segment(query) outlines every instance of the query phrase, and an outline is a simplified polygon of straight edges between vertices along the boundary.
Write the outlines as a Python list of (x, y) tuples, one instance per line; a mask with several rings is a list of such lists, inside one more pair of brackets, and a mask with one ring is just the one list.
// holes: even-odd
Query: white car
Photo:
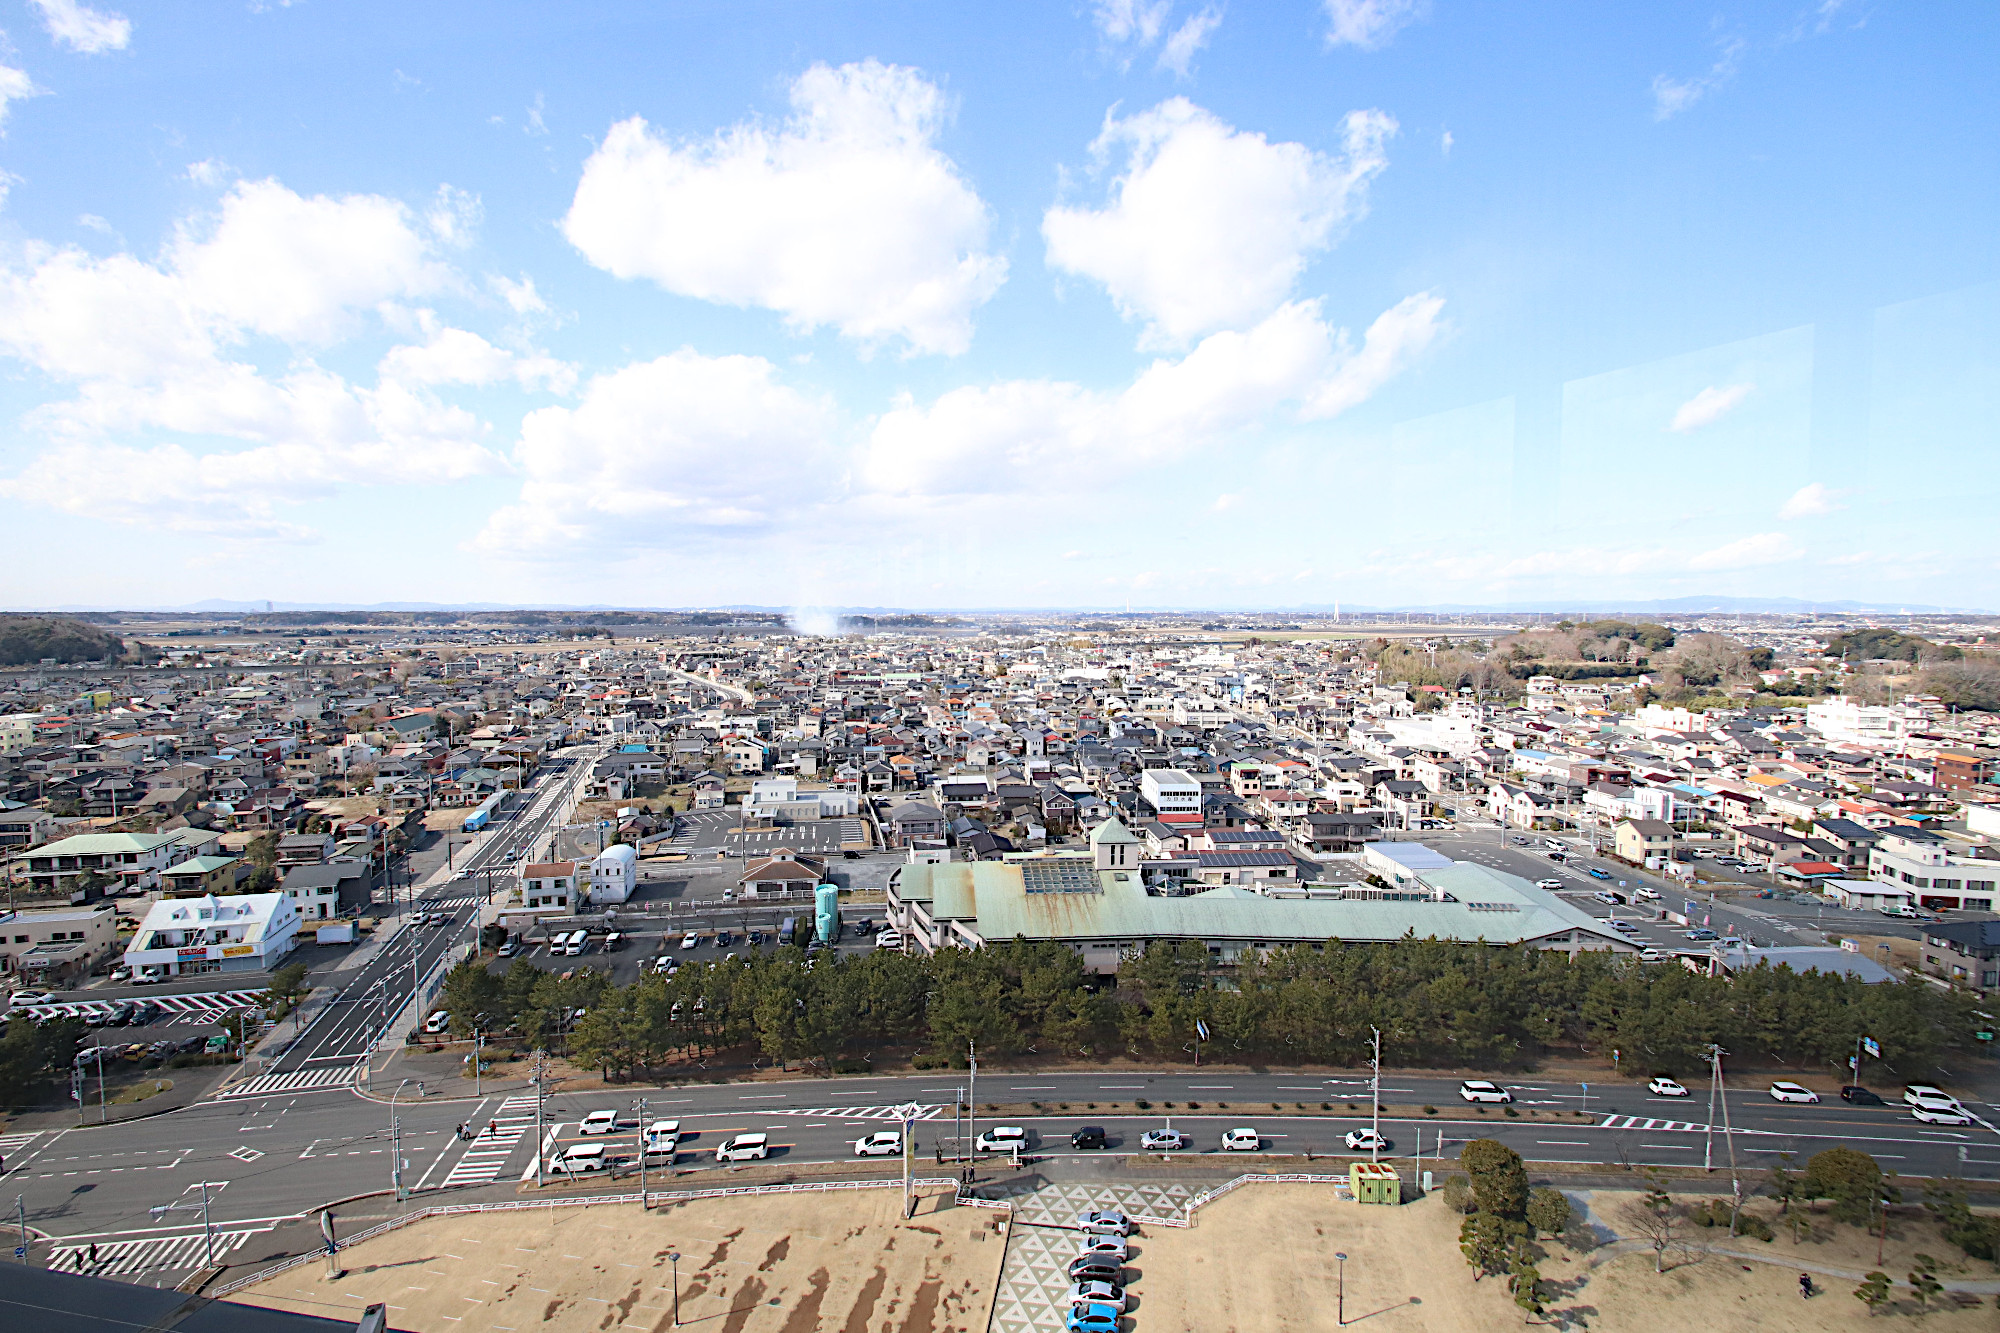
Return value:
[(426, 1021), (424, 1025), (424, 1033), (433, 1035), (442, 1033), (449, 1027), (450, 1017), (449, 1012), (440, 1010), (432, 1014)]
[(902, 1134), (898, 1131), (879, 1131), (854, 1142), (854, 1149), (856, 1157), (901, 1155), (903, 1148)]
[(690, 931), (685, 934), (681, 941), (680, 948), (684, 950), (690, 950), (696, 948), (701, 940), (698, 932)]
[(607, 1169), (608, 1161), (602, 1144), (579, 1144), (570, 1147), (550, 1159), (549, 1171), (566, 1174), (576, 1174)]
[(580, 1133), (588, 1135), (606, 1134), (615, 1131), (618, 1125), (618, 1114), (615, 1110), (602, 1109), (589, 1112), (582, 1120), (579, 1126)]
[(1077, 1258), (1091, 1256), (1122, 1264), (1129, 1258), (1128, 1242), (1120, 1235), (1092, 1235), (1080, 1244)]
[(1221, 1137), (1221, 1150), (1226, 1151), (1257, 1151), (1261, 1149), (1261, 1135), (1253, 1128), (1241, 1127), (1226, 1131)]
[(677, 1150), (680, 1134), (680, 1121), (676, 1119), (654, 1121), (645, 1131), (644, 1152), (648, 1155), (671, 1155)]
[(1105, 1305), (1122, 1312), (1125, 1308), (1124, 1288), (1120, 1285), (1101, 1281), (1088, 1281), (1075, 1284), (1070, 1290), (1067, 1303), (1072, 1306), (1088, 1304)]
[(1536, 887), (1543, 890), (1554, 891), (1560, 890), (1563, 886), (1560, 880), (1552, 878), (1544, 878), (1536, 882)]
[(1905, 1088), (1901, 1097), (1904, 1102), (1913, 1106), (1924, 1103), (1947, 1103), (1954, 1107), (1960, 1107), (1958, 1100), (1934, 1085), (1922, 1084), (1909, 1084)]
[(1686, 1097), (1690, 1095), (1688, 1089), (1672, 1078), (1662, 1076), (1653, 1078), (1647, 1085), (1647, 1091), (1654, 1096), (1669, 1097)]
[(1513, 1102), (1514, 1098), (1511, 1092), (1490, 1081), (1480, 1080), (1468, 1080), (1462, 1082), (1459, 1091), (1461, 1098), (1468, 1103), (1487, 1103), (1504, 1104)]
[(10, 1006), (28, 1006), (45, 1004), (52, 1001), (53, 996), (47, 993), (23, 990), (16, 992), (11, 996), (9, 1002)]
[(1170, 1151), (1184, 1149), (1188, 1143), (1188, 1135), (1170, 1129), (1146, 1130), (1141, 1137), (1141, 1148), (1145, 1151)]
[(768, 1158), (770, 1147), (767, 1134), (761, 1133), (746, 1133), (734, 1136), (717, 1147), (716, 1156), (717, 1162), (730, 1162)]
[(874, 947), (881, 950), (900, 951), (903, 947), (903, 938), (899, 931), (885, 930), (874, 937)]
[(1372, 1151), (1388, 1151), (1392, 1146), (1391, 1141), (1372, 1129), (1357, 1129), (1345, 1135), (1345, 1142), (1348, 1149), (1355, 1152)]
[(1769, 1094), (1773, 1100), (1788, 1103), (1818, 1103), (1820, 1099), (1817, 1093), (1796, 1083), (1785, 1081), (1775, 1081), (1770, 1085)]
[(1955, 1125), (1969, 1125), (1973, 1123), (1972, 1117), (1961, 1107), (1954, 1103), (1926, 1101), (1913, 1103), (1911, 1112), (1913, 1119), (1925, 1123)]
[(1078, 1229), (1090, 1235), (1123, 1237), (1130, 1235), (1133, 1225), (1128, 1215), (1116, 1210), (1092, 1210), (1079, 1215), (1076, 1224)]
[(977, 1152), (1008, 1152), (1018, 1149), (1026, 1149), (1028, 1144), (1026, 1128), (1015, 1126), (996, 1126), (977, 1136), (974, 1146)]

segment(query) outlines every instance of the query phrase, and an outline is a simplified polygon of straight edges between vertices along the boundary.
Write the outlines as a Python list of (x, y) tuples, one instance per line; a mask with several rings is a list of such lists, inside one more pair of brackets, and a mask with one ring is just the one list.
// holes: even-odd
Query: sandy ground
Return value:
[(231, 1298), (238, 1301), (331, 1317), (355, 1318), (371, 1302), (387, 1303), (391, 1328), (436, 1333), (449, 1330), (666, 1331), (673, 1321), (671, 1252), (679, 1252), (681, 1321), (715, 1333), (984, 1333), (1005, 1246), (1000, 1213), (948, 1207), (949, 1196), (923, 1199), (912, 1220), (901, 1220), (899, 1190), (864, 1191), (703, 1200), (646, 1213), (632, 1205), (536, 1209), (430, 1218), (343, 1252), (347, 1275), (329, 1283), (323, 1262), (302, 1266)]
[[(1345, 1252), (1345, 1314), (1377, 1333), (1434, 1329), (1438, 1333), (1526, 1324), (1501, 1279), (1474, 1281), (1457, 1248), (1458, 1217), (1435, 1196), (1396, 1208), (1344, 1204), (1323, 1188), (1298, 1184), (1244, 1187), (1203, 1209), (1194, 1230), (1152, 1229), (1134, 1244), (1134, 1327), (1236, 1333), (1334, 1327), (1341, 1266), (1333, 1255)], [(1615, 1331), (1699, 1327), (1705, 1333), (1786, 1332), (1869, 1327), (1866, 1307), (1851, 1296), (1853, 1279), (1817, 1277), (1823, 1293), (1808, 1302), (1799, 1297), (1796, 1263), (1862, 1271), (1875, 1268), (1873, 1240), (1850, 1228), (1820, 1227), (1823, 1238), (1794, 1245), (1786, 1235), (1770, 1245), (1738, 1237), (1731, 1245), (1781, 1259), (1783, 1264), (1751, 1263), (1694, 1248), (1670, 1253), (1670, 1272), (1656, 1275), (1652, 1251), (1576, 1256), (1553, 1241), (1541, 1272), (1559, 1291), (1541, 1325)], [(1890, 1239), (1883, 1269), (1901, 1278), (1918, 1248), (1942, 1259), (1959, 1254), (1911, 1224)], [(1948, 1309), (1930, 1316), (1926, 1325), (1942, 1330), (2000, 1328), (1990, 1295), (1979, 1310)], [(1611, 1218), (1628, 1195), (1599, 1192), (1589, 1197), (1593, 1211)], [(1941, 1266), (1940, 1276), (1993, 1277), (1991, 1265)], [(1696, 1247), (1717, 1233), (1693, 1230)], [(1898, 1313), (1914, 1313), (1906, 1295)]]

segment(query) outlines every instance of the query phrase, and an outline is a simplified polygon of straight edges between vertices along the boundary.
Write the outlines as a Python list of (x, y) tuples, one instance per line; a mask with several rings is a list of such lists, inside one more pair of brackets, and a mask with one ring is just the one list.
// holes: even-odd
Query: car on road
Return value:
[(671, 1157), (678, 1147), (681, 1132), (679, 1119), (654, 1121), (645, 1131), (643, 1150), (646, 1156), (663, 1155)]
[(1796, 1083), (1787, 1081), (1774, 1081), (1769, 1087), (1769, 1094), (1772, 1099), (1780, 1102), (1817, 1104), (1820, 1100), (1817, 1093)]
[(1585, 868), (1585, 873), (1594, 879), (1603, 880), (1610, 880), (1612, 877), (1610, 872), (1604, 870), (1600, 867), (1591, 866)]
[(1119, 1333), (1121, 1313), (1119, 1309), (1107, 1304), (1086, 1303), (1072, 1306), (1065, 1318), (1064, 1333)]
[(1262, 1145), (1261, 1136), (1254, 1128), (1240, 1127), (1225, 1131), (1221, 1137), (1221, 1151), (1259, 1151)]
[(1677, 1098), (1690, 1096), (1689, 1090), (1675, 1079), (1664, 1076), (1653, 1077), (1647, 1085), (1647, 1091), (1654, 1096), (1671, 1097)]
[(1839, 1094), (1842, 1100), (1857, 1105), (1884, 1105), (1882, 1098), (1867, 1088), (1857, 1085), (1843, 1085)]
[(600, 1109), (586, 1113), (579, 1125), (579, 1132), (587, 1135), (606, 1134), (615, 1131), (618, 1126), (618, 1114), (616, 1110), (608, 1109)]
[(770, 1150), (768, 1135), (763, 1133), (746, 1133), (736, 1135), (719, 1145), (716, 1151), (716, 1159), (719, 1163), (768, 1158)]
[(1516, 835), (1510, 837), (1510, 844), (1518, 846), (1531, 846), (1531, 840), (1525, 837)]
[(1125, 1309), (1124, 1287), (1120, 1284), (1104, 1281), (1085, 1281), (1076, 1283), (1069, 1291), (1068, 1304), (1073, 1307), (1078, 1305), (1105, 1306), (1121, 1312)]
[(683, 937), (679, 947), (683, 950), (690, 950), (699, 946), (701, 936), (695, 931), (689, 931)]
[(1093, 1235), (1085, 1238), (1079, 1248), (1079, 1256), (1096, 1254), (1122, 1263), (1129, 1257), (1129, 1245), (1122, 1235)]
[(1947, 1102), (1958, 1106), (1958, 1100), (1934, 1085), (1918, 1083), (1906, 1085), (1902, 1094), (1902, 1100), (1907, 1104), (1914, 1105), (1924, 1101)]
[(1381, 1135), (1374, 1129), (1363, 1128), (1354, 1130), (1346, 1134), (1344, 1141), (1349, 1151), (1359, 1152), (1368, 1151), (1391, 1151), (1392, 1141)]
[(1468, 1080), (1462, 1082), (1459, 1089), (1459, 1094), (1463, 1100), (1469, 1103), (1507, 1104), (1513, 1102), (1514, 1098), (1511, 1092), (1490, 1081), (1482, 1080)]
[(608, 1169), (609, 1163), (603, 1144), (576, 1144), (553, 1156), (547, 1166), (550, 1171), (563, 1174), (577, 1174)]
[(1106, 1131), (1100, 1126), (1083, 1126), (1072, 1132), (1070, 1139), (1072, 1150), (1089, 1150), (1104, 1149), (1107, 1145)]
[(1972, 1118), (1961, 1106), (1940, 1102), (1923, 1101), (1912, 1105), (1911, 1110), (1912, 1118), (1923, 1123), (1956, 1125), (1969, 1125), (1973, 1123)]
[(52, 1002), (54, 998), (50, 993), (28, 990), (16, 991), (9, 999), (9, 1006), (30, 1006), (46, 1004)]
[(440, 1010), (431, 1014), (424, 1024), (423, 1030), (426, 1034), (433, 1035), (445, 1032), (449, 1025), (450, 1017), (448, 1011)]
[(1146, 1130), (1141, 1137), (1141, 1148), (1145, 1151), (1173, 1151), (1185, 1148), (1189, 1142), (1187, 1134), (1169, 1129)]
[(874, 937), (875, 948), (891, 951), (900, 951), (903, 945), (903, 938), (899, 931), (892, 930), (884, 930)]
[(1029, 1144), (1027, 1129), (1019, 1126), (995, 1126), (976, 1137), (974, 1145), (976, 1152), (1010, 1152), (1018, 1149), (1025, 1150)]
[(1648, 886), (1643, 885), (1633, 890), (1633, 897), (1638, 900), (1647, 901), (1658, 901), (1661, 897), (1660, 892)]
[(1713, 941), (1719, 939), (1718, 933), (1711, 929), (1705, 928), (1697, 928), (1684, 932), (1684, 938), (1691, 941), (1700, 942)]
[(152, 985), (161, 983), (169, 978), (163, 973), (143, 968), (130, 978), (130, 985)]
[(496, 949), (496, 956), (502, 958), (510, 958), (517, 952), (518, 946), (517, 940), (511, 936)]
[(1076, 1222), (1077, 1229), (1088, 1234), (1106, 1236), (1126, 1237), (1130, 1235), (1134, 1225), (1129, 1217), (1120, 1210), (1090, 1210), (1078, 1215)]
[(856, 1141), (854, 1145), (855, 1155), (859, 1157), (872, 1156), (889, 1156), (900, 1155), (903, 1150), (902, 1134), (898, 1131), (880, 1131), (868, 1135)]
[(1536, 882), (1536, 887), (1544, 890), (1555, 891), (1562, 889), (1562, 881), (1554, 878), (1544, 878)]

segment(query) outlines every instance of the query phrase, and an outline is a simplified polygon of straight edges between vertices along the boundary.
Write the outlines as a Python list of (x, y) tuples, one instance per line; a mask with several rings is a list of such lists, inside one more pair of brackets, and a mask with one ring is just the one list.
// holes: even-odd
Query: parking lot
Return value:
[[(772, 952), (782, 947), (785, 921), (793, 921), (795, 938), (803, 942), (813, 912), (809, 899), (785, 904), (735, 907), (675, 913), (669, 922), (655, 917), (627, 915), (575, 919), (574, 924), (558, 923), (519, 942), (512, 954), (495, 960), (494, 970), (505, 970), (518, 956), (548, 971), (565, 971), (580, 967), (607, 972), (613, 984), (630, 984), (664, 957), (679, 963), (721, 961), (733, 956)], [(844, 954), (866, 953), (875, 948), (872, 927), (884, 920), (880, 909), (842, 908), (843, 934), (835, 949)], [(581, 953), (556, 952), (550, 935), (573, 936), (577, 928), (586, 931)]]

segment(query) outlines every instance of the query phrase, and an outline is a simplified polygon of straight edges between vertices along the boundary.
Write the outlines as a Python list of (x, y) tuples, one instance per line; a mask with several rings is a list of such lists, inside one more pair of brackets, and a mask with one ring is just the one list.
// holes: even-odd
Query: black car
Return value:
[(716, 932), (715, 943), (718, 948), (725, 948), (734, 942), (732, 933), (726, 930)]
[(1122, 1266), (1105, 1254), (1084, 1254), (1075, 1259), (1068, 1265), (1067, 1274), (1073, 1282), (1099, 1281), (1122, 1285), (1123, 1275)]
[(1839, 1095), (1843, 1101), (1858, 1105), (1884, 1105), (1883, 1100), (1871, 1091), (1858, 1085), (1848, 1085), (1841, 1087)]
[(165, 1012), (163, 1007), (157, 1003), (150, 1000), (138, 1003), (136, 1011), (130, 1020), (131, 1026), (143, 1026), (151, 1024), (163, 1016)]
[(190, 1054), (203, 1050), (208, 1040), (207, 1035), (196, 1035), (182, 1039), (176, 1046), (177, 1053), (184, 1054)]
[(104, 1026), (126, 1026), (131, 1024), (140, 1007), (136, 1002), (126, 1001), (119, 1004), (104, 1020)]
[(1071, 1136), (1072, 1149), (1102, 1149), (1107, 1146), (1105, 1129), (1097, 1126), (1084, 1126), (1073, 1132)]
[(761, 945), (764, 941), (764, 933), (760, 930), (752, 930), (747, 933), (747, 942), (751, 945)]

